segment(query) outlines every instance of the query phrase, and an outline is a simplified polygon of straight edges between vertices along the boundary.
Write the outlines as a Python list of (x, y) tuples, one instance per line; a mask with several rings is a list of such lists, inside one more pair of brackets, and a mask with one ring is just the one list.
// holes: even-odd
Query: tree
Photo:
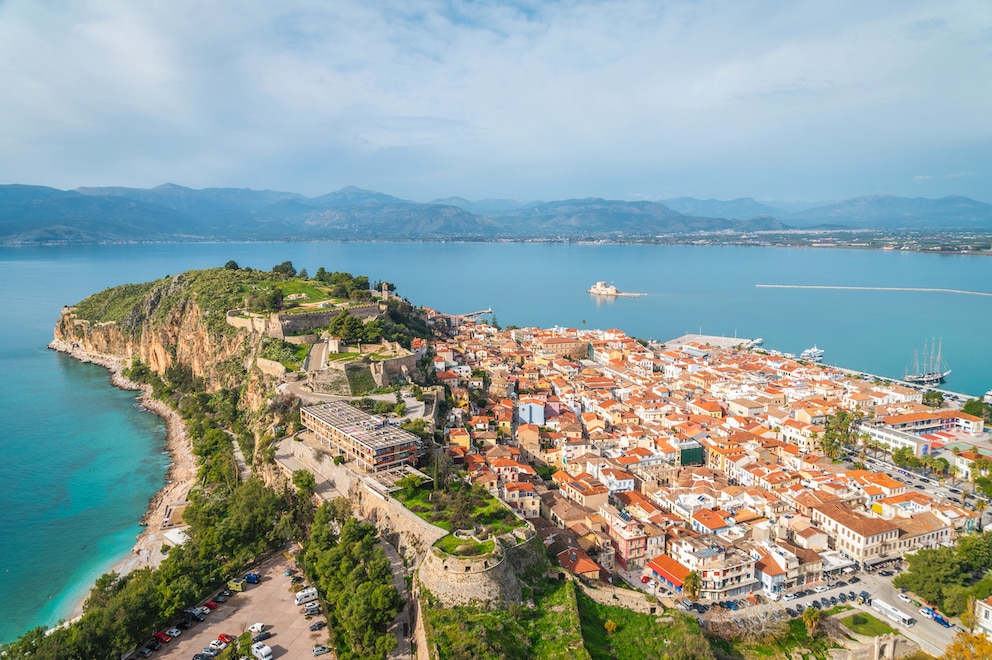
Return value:
[(683, 583), (682, 592), (690, 601), (694, 601), (698, 599), (702, 589), (702, 584), (701, 575), (696, 571), (691, 571), (687, 574)]
[(230, 260), (225, 263), (224, 268), (228, 270), (239, 270), (239, 266), (237, 262), (233, 260)]
[(946, 589), (954, 585), (963, 585), (967, 577), (961, 562), (958, 558), (956, 549), (951, 547), (939, 547), (937, 548), (923, 548), (916, 552), (903, 557), (909, 564), (909, 570), (897, 576), (893, 581), (894, 586), (909, 589), (927, 602), (935, 603), (942, 600)]
[(280, 264), (278, 264), (272, 268), (272, 272), (276, 274), (282, 274), (289, 278), (296, 277), (297, 272), (291, 261), (285, 261)]
[(613, 634), (617, 628), (617, 624), (611, 620), (607, 620), (604, 624), (604, 628), (608, 634)]
[(293, 484), (297, 487), (299, 495), (303, 498), (309, 498), (315, 492), (315, 476), (309, 470), (301, 469), (293, 472), (292, 479)]
[(298, 276), (301, 279), (305, 280), (309, 279), (309, 276), (307, 271), (305, 267), (299, 271)]
[(802, 615), (802, 619), (808, 634), (811, 638), (815, 636), (819, 628), (821, 621), (820, 611), (812, 607), (807, 606)]
[(992, 640), (981, 634), (962, 633), (957, 634), (951, 644), (947, 647), (941, 660), (976, 660), (988, 658), (992, 658)]
[(923, 404), (928, 406), (937, 408), (942, 407), (944, 400), (944, 396), (942, 392), (934, 390), (923, 392), (922, 399)]

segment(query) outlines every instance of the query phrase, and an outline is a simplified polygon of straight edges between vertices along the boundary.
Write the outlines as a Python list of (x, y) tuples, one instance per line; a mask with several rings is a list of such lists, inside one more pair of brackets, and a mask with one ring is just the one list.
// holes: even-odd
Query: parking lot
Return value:
[(247, 585), (243, 592), (234, 592), (229, 599), (207, 615), (205, 621), (197, 623), (153, 654), (151, 658), (191, 658), (223, 633), (237, 637), (255, 623), (260, 622), (265, 624), (264, 630), (274, 634), (264, 642), (272, 648), (273, 658), (293, 658), (312, 657), (313, 646), (327, 643), (327, 629), (312, 633), (308, 627), (323, 617), (317, 617), (307, 620), (301, 612), (301, 607), (294, 605), (294, 594), (290, 589), (290, 578), (283, 573), (292, 566), (281, 554), (256, 569), (263, 577), (258, 585)]

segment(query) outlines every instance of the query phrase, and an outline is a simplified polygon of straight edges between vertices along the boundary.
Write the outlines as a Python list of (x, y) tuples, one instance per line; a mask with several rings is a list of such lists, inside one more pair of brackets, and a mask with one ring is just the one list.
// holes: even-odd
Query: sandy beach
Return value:
[[(138, 402), (149, 411), (162, 417), (166, 423), (166, 448), (172, 459), (172, 463), (166, 474), (166, 482), (163, 488), (151, 498), (147, 511), (140, 520), (145, 529), (139, 534), (129, 555), (122, 558), (107, 570), (123, 575), (137, 568), (158, 566), (164, 557), (160, 549), (167, 542), (166, 533), (184, 526), (163, 525), (173, 510), (186, 502), (188, 493), (195, 482), (197, 469), (194, 455), (181, 417), (164, 403), (151, 398), (151, 388), (129, 380), (121, 374), (127, 362), (117, 357), (86, 352), (66, 342), (57, 340), (49, 343), (49, 348), (64, 353), (78, 360), (103, 366), (110, 371), (112, 384), (122, 389), (140, 391)], [(82, 601), (73, 610), (72, 619), (82, 614)]]

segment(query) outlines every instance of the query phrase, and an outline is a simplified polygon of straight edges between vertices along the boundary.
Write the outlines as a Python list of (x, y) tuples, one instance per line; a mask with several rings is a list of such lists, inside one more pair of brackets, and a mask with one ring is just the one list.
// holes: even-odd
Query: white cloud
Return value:
[(0, 161), (0, 179), (69, 187), (85, 184), (153, 185), (168, 180), (191, 185), (278, 187), (316, 194), (353, 182), (418, 200), (447, 195), (540, 197), (658, 195), (668, 191), (700, 196), (837, 197), (874, 192), (910, 192), (913, 175), (941, 159), (949, 172), (972, 172), (968, 177), (944, 177), (941, 191), (974, 195), (991, 188), (988, 155), (992, 140), (992, 88), (979, 82), (992, 79), (992, 5), (973, 2), (790, 3), (682, 2), (446, 2), (422, 0), (363, 3), (356, 0), (221, 3), (97, 1), (66, 3), (14, 0), (0, 5), (0, 83), (7, 92), (0, 108), (0, 149), (17, 157)]

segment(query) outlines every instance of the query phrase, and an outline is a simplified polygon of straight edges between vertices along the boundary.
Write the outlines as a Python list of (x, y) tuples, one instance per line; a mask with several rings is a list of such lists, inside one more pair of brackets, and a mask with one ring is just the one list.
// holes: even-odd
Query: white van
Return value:
[(297, 593), (295, 597), (295, 603), (297, 606), (314, 601), (318, 600), (318, 593), (316, 588), (310, 587)]
[(273, 657), (271, 648), (263, 642), (257, 642), (251, 646), (252, 656), (257, 660), (272, 660)]

